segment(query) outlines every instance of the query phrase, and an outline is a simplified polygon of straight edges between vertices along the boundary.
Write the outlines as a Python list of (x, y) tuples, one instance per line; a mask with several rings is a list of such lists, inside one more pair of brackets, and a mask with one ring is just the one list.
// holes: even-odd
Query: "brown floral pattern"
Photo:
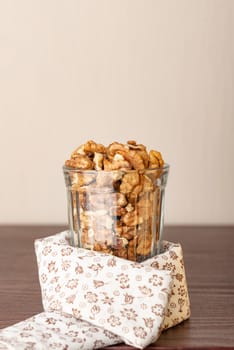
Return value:
[[(72, 350), (80, 348), (84, 350), (102, 348), (106, 346), (122, 342), (141, 348), (156, 340), (161, 331), (182, 322), (190, 316), (190, 306), (184, 266), (182, 249), (180, 244), (164, 242), (164, 253), (141, 263), (134, 263), (105, 254), (95, 253), (91, 251), (78, 250), (71, 248), (67, 231), (35, 242), (43, 303), (45, 312), (0, 331), (0, 350), (6, 350), (10, 349), (25, 350), (53, 349)], [(171, 277), (172, 282), (170, 291), (170, 281)]]
[[(160, 332), (172, 285), (171, 273), (167, 271), (160, 271), (148, 265), (136, 263), (107, 254), (83, 249), (74, 248), (70, 246), (64, 232), (54, 236), (52, 242), (50, 237), (45, 239), (36, 241), (35, 245), (38, 263), (39, 275), (43, 298), (43, 304), (45, 311), (59, 310), (91, 323), (97, 327), (101, 325), (105, 330), (112, 332), (123, 339), (127, 344), (142, 348), (158, 338)], [(158, 312), (152, 308), (157, 303)], [(61, 287), (57, 293), (58, 285)], [(56, 280), (56, 284), (50, 282)], [(144, 302), (144, 308), (140, 307)]]
[(167, 309), (165, 312), (165, 317), (162, 326), (162, 331), (168, 328), (176, 325), (189, 318), (190, 316), (190, 304), (184, 265), (183, 254), (181, 245), (164, 241), (163, 246), (164, 253), (156, 256), (143, 262), (143, 264), (148, 265), (157, 269), (162, 270), (166, 270), (171, 271), (173, 282), (172, 292), (169, 298)]
[(121, 342), (121, 339), (112, 333), (108, 332), (101, 328), (95, 327), (89, 323), (76, 318), (72, 315), (56, 313), (57, 312), (44, 312), (24, 321), (4, 329), (0, 330), (0, 350), (37, 350), (46, 349), (69, 350), (75, 350), (79, 349), (86, 350), (101, 348), (105, 346), (116, 344)]

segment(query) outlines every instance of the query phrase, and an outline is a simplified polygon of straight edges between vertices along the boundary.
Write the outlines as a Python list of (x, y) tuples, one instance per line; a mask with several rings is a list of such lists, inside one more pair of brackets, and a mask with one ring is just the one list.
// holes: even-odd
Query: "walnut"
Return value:
[(121, 223), (117, 220), (115, 221), (114, 230), (114, 234), (117, 236), (121, 236), (123, 232), (123, 228), (122, 223)]
[(136, 150), (139, 155), (142, 159), (144, 164), (144, 167), (147, 168), (149, 163), (149, 155), (145, 146), (141, 144), (137, 144), (136, 141), (130, 140), (132, 141), (128, 141), (127, 144), (130, 150)]
[(123, 156), (131, 165), (134, 168), (132, 169), (138, 170), (143, 169), (145, 168), (144, 163), (142, 158), (138, 152), (139, 151), (133, 150), (119, 150), (118, 153), (119, 154)]
[(106, 152), (106, 148), (101, 144), (98, 144), (92, 140), (89, 141), (84, 144), (84, 148), (83, 148), (85, 153), (93, 153), (97, 152), (100, 153), (104, 153)]
[(151, 251), (151, 247), (152, 241), (151, 237), (140, 237), (142, 236), (138, 237), (138, 243), (136, 249), (136, 250), (137, 255), (143, 256), (147, 256), (149, 255)]
[(117, 237), (117, 239), (114, 246), (115, 249), (119, 249), (124, 248), (128, 246), (128, 240), (125, 238), (121, 237)]
[(122, 248), (120, 249), (114, 249), (113, 251), (114, 255), (120, 258), (127, 259), (128, 257), (128, 252), (127, 248)]
[(131, 169), (131, 166), (129, 162), (125, 160), (113, 160), (111, 161), (107, 159), (104, 159), (104, 170), (109, 171), (120, 170), (124, 170)]
[(141, 193), (142, 189), (142, 184), (138, 184), (140, 185), (135, 186), (132, 190), (128, 195), (128, 199), (129, 203), (134, 204), (135, 204), (135, 203), (138, 199), (138, 195)]
[(89, 157), (85, 155), (76, 154), (76, 155), (73, 159), (67, 160), (66, 159), (65, 166), (78, 169), (87, 170), (94, 168), (93, 167), (93, 163)]
[(122, 217), (122, 221), (125, 225), (130, 226), (136, 226), (136, 225), (141, 223), (142, 219), (139, 216), (135, 210), (134, 211), (128, 212)]
[(111, 196), (113, 201), (116, 201), (117, 205), (123, 207), (125, 207), (127, 204), (128, 203), (126, 198), (124, 194), (120, 193), (116, 192), (118, 193), (113, 193)]
[(130, 147), (135, 147), (137, 144), (135, 140), (129, 140), (128, 142), (127, 140), (127, 145)]
[(128, 203), (128, 204), (125, 208), (127, 212), (135, 211), (134, 210), (135, 208), (134, 207), (131, 203)]
[(151, 192), (154, 188), (154, 186), (151, 179), (146, 175), (141, 175), (141, 179), (142, 189), (143, 192)]
[(106, 150), (107, 157), (111, 160), (113, 159), (116, 153), (119, 153), (119, 151), (123, 151), (127, 152), (129, 150), (128, 146), (125, 145), (121, 143), (115, 142), (114, 142), (108, 146)]
[(127, 258), (127, 252), (128, 240), (125, 238), (121, 237), (117, 237), (115, 244), (113, 248), (114, 255), (118, 256), (119, 257), (128, 259)]
[(123, 176), (121, 185), (120, 186), (120, 192), (124, 193), (125, 194), (130, 193), (135, 186), (139, 184), (140, 178), (138, 172), (130, 172), (128, 173), (127, 173)]
[(98, 242), (93, 245), (93, 250), (98, 251), (109, 254), (113, 253), (112, 252), (111, 248), (109, 247), (107, 247), (109, 246), (105, 243)]
[(155, 168), (162, 167), (164, 165), (164, 161), (162, 157), (161, 153), (155, 150), (151, 150), (149, 153), (149, 167), (151, 168)]
[(122, 226), (121, 238), (122, 237), (123, 237), (127, 239), (128, 240), (132, 240), (136, 235), (136, 230), (137, 232), (136, 226)]

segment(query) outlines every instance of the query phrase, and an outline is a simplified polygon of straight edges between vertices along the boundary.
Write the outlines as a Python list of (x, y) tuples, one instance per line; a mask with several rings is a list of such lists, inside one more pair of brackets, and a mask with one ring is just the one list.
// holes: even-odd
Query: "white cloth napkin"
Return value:
[(0, 350), (46, 350), (50, 349), (69, 350), (79, 350), (77, 349), (87, 350), (100, 348), (122, 342), (120, 338), (102, 328), (93, 326), (94, 325), (78, 319), (71, 315), (54, 312), (43, 312), (32, 317), (26, 320), (4, 329), (0, 331)]
[(0, 350), (10, 349), (25, 350), (58, 349), (69, 350), (102, 348), (109, 345), (124, 342), (139, 348), (143, 348), (158, 339), (161, 331), (182, 322), (190, 316), (190, 307), (184, 267), (182, 247), (178, 244), (163, 242), (165, 252), (141, 263), (136, 263), (105, 254), (71, 247), (69, 243), (69, 232), (65, 231), (43, 239), (36, 240), (35, 245), (38, 264), (38, 271), (42, 294), (42, 300), (45, 312), (10, 327), (0, 330)]
[(46, 311), (55, 311), (65, 312), (109, 331), (120, 337), (125, 343), (142, 349), (154, 341), (159, 337), (166, 307), (168, 303), (168, 297), (171, 293), (172, 279), (170, 272), (156, 269), (148, 265), (133, 262), (106, 254), (72, 247), (69, 245), (67, 233), (63, 232), (55, 236), (36, 241), (35, 245), (38, 262), (39, 279), (41, 284), (43, 305)]

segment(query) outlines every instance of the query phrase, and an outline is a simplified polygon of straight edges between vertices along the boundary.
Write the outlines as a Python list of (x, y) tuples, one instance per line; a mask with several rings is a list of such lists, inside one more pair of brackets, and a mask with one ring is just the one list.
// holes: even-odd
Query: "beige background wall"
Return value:
[(76, 146), (91, 138), (106, 144), (114, 140), (125, 141), (132, 138), (160, 150), (171, 167), (166, 196), (166, 223), (217, 223), (234, 224), (234, 155), (234, 0), (82, 0), (12, 0), (0, 1), (0, 223), (66, 223), (66, 197), (61, 167), (64, 161)]

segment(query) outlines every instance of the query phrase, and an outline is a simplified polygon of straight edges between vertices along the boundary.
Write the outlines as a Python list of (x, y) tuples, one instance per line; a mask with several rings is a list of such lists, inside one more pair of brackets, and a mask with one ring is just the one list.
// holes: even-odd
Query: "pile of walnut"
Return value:
[[(72, 169), (69, 174), (71, 186), (70, 209), (72, 213), (72, 230), (77, 234), (76, 244), (85, 248), (105, 252), (134, 261), (142, 261), (151, 255), (153, 245), (157, 244), (159, 232), (160, 202), (160, 191), (156, 184), (156, 180), (161, 175), (160, 169), (165, 165), (160, 152), (152, 150), (148, 153), (145, 146), (129, 140), (126, 144), (115, 142), (106, 147), (93, 141), (89, 141), (76, 149), (71, 155), (70, 159), (64, 163), (67, 170)], [(72, 171), (76, 169), (85, 171)], [(99, 170), (89, 172), (88, 170)]]

